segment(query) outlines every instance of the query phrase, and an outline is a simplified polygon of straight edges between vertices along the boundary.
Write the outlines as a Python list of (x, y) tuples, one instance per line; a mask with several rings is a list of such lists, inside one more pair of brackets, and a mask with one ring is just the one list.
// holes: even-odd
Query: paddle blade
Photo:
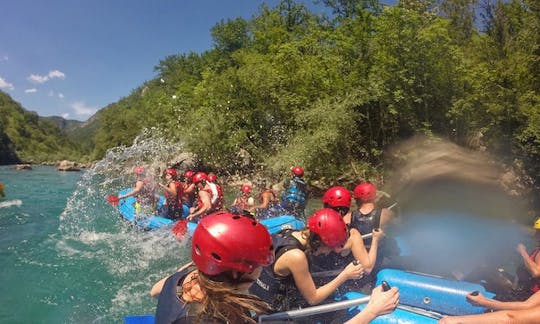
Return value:
[(113, 206), (117, 206), (119, 204), (119, 200), (118, 196), (110, 195), (107, 197), (107, 201)]
[(181, 241), (185, 236), (187, 233), (187, 220), (181, 220), (177, 222), (177, 223), (173, 228), (172, 230), (174, 235), (176, 236), (177, 240)]

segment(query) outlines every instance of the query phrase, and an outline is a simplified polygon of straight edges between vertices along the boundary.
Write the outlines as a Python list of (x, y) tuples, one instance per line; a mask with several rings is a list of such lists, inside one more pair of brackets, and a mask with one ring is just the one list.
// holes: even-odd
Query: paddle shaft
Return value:
[(366, 296), (360, 298), (342, 301), (329, 304), (314, 306), (301, 309), (282, 312), (267, 315), (263, 315), (259, 316), (258, 322), (282, 320), (288, 320), (300, 317), (303, 317), (320, 314), (339, 310), (366, 303), (370, 300), (370, 296)]

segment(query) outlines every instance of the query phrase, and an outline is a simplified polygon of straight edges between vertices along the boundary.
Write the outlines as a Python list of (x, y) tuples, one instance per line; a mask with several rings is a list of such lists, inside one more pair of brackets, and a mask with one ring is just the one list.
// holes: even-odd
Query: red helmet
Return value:
[(136, 166), (133, 170), (133, 172), (137, 175), (141, 175), (145, 173), (145, 169), (144, 166)]
[(303, 176), (304, 172), (304, 170), (299, 166), (294, 166), (291, 168), (291, 172), (297, 176), (299, 177)]
[(242, 185), (241, 190), (244, 194), (248, 194), (250, 193), (252, 188), (251, 185), (247, 184), (243, 184), (245, 185)]
[(177, 171), (175, 169), (169, 168), (167, 169), (166, 169), (165, 173), (168, 174), (169, 174), (174, 178), (178, 177), (177, 176)]
[(339, 186), (335, 186), (328, 189), (324, 194), (322, 198), (323, 204), (327, 204), (331, 207), (345, 207), (350, 208), (352, 195), (345, 187)]
[(347, 227), (340, 214), (335, 210), (328, 208), (324, 208), (317, 211), (308, 218), (308, 227), (311, 232), (319, 235), (323, 243), (327, 246), (332, 248), (336, 247), (343, 246), (348, 238), (348, 232)]
[(207, 180), (211, 182), (215, 182), (217, 179), (217, 175), (216, 177), (215, 173), (212, 172), (208, 174), (207, 179)]
[(192, 170), (189, 170), (185, 171), (183, 175), (185, 179), (191, 179), (193, 177), (194, 173)]
[(192, 182), (196, 184), (202, 181), (206, 181), (207, 180), (207, 176), (206, 173), (202, 172), (197, 172), (192, 178)]
[(362, 201), (371, 201), (375, 199), (377, 191), (374, 185), (368, 182), (364, 182), (357, 185), (354, 190), (354, 197), (361, 200)]
[(251, 272), (259, 266), (270, 264), (273, 260), (274, 255), (271, 237), (266, 227), (250, 217), (232, 214), (225, 211), (218, 211), (201, 219), (193, 234), (192, 241), (192, 259), (199, 270), (208, 275), (216, 275), (226, 271), (236, 270), (242, 272)]

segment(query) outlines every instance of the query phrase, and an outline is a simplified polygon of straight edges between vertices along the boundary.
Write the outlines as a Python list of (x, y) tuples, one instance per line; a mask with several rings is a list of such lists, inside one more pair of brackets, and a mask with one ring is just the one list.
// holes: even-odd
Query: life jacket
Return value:
[[(370, 213), (366, 214), (361, 213), (359, 210), (356, 210), (351, 213), (351, 221), (348, 228), (354, 228), (358, 230), (362, 235), (372, 233), (373, 229), (380, 227), (380, 221), (382, 209), (374, 208)], [(371, 245), (372, 238), (368, 238), (364, 240), (364, 244), (368, 250)]]
[(293, 177), (289, 182), (282, 195), (280, 200), (280, 204), (286, 209), (291, 212), (295, 214), (303, 214), (307, 201), (308, 196), (306, 183), (302, 179), (298, 177)]
[(175, 196), (166, 190), (165, 189), (164, 195), (167, 201), (168, 206), (169, 205), (176, 206), (180, 206), (182, 205), (183, 187), (182, 183), (180, 181), (174, 180), (173, 182), (175, 186), (176, 190), (176, 196)]
[(292, 274), (284, 277), (275, 274), (274, 267), (277, 260), (286, 252), (295, 249), (299, 249), (305, 252), (305, 248), (292, 234), (293, 230), (284, 230), (277, 233), (272, 236), (273, 242), (275, 249), (275, 260), (271, 265), (264, 267), (262, 273), (256, 281), (250, 288), (250, 293), (257, 296), (271, 305), (273, 310), (277, 312), (288, 310), (295, 308), (307, 306), (307, 303), (297, 288)]
[(190, 192), (187, 192), (186, 190), (191, 184), (184, 183), (183, 186), (183, 194), (182, 199), (183, 203), (187, 205), (188, 207), (192, 207), (195, 201), (195, 194), (196, 196), (195, 190)]
[[(201, 199), (200, 195), (197, 194), (197, 209), (201, 209), (203, 206), (204, 205)], [(208, 188), (204, 188), (198, 191), (205, 191), (209, 193), (210, 195), (210, 202), (212, 202), (212, 198), (214, 194), (212, 193), (212, 189)], [(206, 212), (207, 214), (211, 212), (213, 209), (213, 205), (211, 209)]]
[(224, 201), (223, 196), (223, 191), (221, 186), (217, 184), (212, 182), (208, 182), (209, 185), (212, 191), (212, 198), (211, 202), (212, 204), (213, 210), (219, 210), (223, 208)]
[(187, 303), (178, 297), (177, 290), (179, 286), (181, 286), (183, 281), (188, 274), (197, 269), (195, 266), (190, 266), (176, 273), (166, 279), (158, 299), (155, 316), (155, 324), (176, 323), (182, 320), (196, 315), (193, 309), (198, 306), (198, 302), (191, 302)]
[(242, 210), (248, 210), (250, 206), (249, 203), (249, 197), (242, 195), (240, 196), (238, 196), (235, 200), (234, 206), (236, 206)]

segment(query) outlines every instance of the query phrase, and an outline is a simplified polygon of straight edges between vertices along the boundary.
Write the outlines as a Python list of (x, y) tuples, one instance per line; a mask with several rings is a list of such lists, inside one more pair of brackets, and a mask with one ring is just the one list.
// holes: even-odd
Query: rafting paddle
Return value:
[(119, 202), (119, 200), (118, 196), (110, 195), (107, 197), (107, 201), (113, 206), (118, 206)]
[(185, 220), (179, 220), (175, 226), (173, 227), (172, 231), (176, 238), (180, 241), (183, 239), (186, 234), (188, 229), (187, 226), (187, 220), (183, 219)]

